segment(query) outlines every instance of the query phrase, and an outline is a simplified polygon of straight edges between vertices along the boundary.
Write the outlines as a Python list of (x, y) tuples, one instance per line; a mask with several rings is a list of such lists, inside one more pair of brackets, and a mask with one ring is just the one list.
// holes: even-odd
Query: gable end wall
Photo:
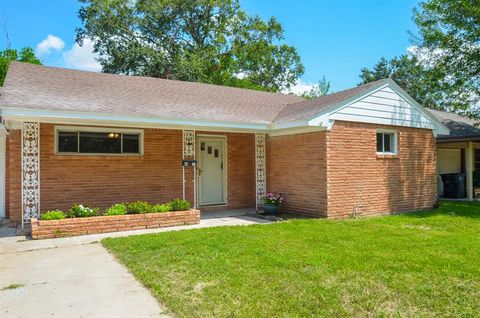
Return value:
[[(433, 207), (437, 200), (436, 173), (436, 142), (431, 130), (414, 128), (336, 121), (326, 137), (327, 153), (327, 179), (328, 217), (344, 217), (351, 216), (355, 207), (361, 215), (374, 215), (426, 209)], [(390, 157), (377, 156), (376, 149), (376, 129), (391, 129), (397, 131), (399, 136), (398, 155)]]

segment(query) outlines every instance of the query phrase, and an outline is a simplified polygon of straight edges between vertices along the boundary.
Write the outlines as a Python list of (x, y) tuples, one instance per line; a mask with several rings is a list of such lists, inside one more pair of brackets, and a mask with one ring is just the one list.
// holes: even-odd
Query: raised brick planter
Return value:
[(185, 225), (199, 224), (200, 218), (200, 210), (193, 210), (159, 213), (136, 214), (116, 216), (103, 216), (80, 218), (71, 218), (59, 220), (39, 220), (32, 218), (31, 223), (33, 239), (41, 239), (73, 236), (102, 233), (157, 228)]

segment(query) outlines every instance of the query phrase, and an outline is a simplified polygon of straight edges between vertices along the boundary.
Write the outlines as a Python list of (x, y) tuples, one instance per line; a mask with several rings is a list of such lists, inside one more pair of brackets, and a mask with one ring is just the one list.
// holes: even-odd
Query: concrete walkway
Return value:
[(269, 221), (243, 216), (227, 216), (220, 214), (218, 218), (208, 214), (198, 225), (102, 234), (34, 241), (20, 236), (0, 238), (0, 317), (162, 317), (166, 317), (165, 310), (145, 288), (97, 242), (107, 237), (117, 237), (206, 227), (244, 225), (265, 223)]

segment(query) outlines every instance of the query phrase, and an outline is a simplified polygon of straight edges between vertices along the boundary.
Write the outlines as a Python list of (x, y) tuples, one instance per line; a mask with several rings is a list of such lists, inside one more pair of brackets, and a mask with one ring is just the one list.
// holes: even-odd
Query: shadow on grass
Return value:
[(435, 209), (421, 212), (412, 212), (402, 213), (399, 215), (415, 218), (425, 218), (443, 215), (446, 216), (457, 216), (473, 218), (477, 219), (478, 217), (480, 220), (480, 202), (472, 201), (474, 202), (466, 201), (456, 201), (440, 200), (439, 203), (439, 207)]

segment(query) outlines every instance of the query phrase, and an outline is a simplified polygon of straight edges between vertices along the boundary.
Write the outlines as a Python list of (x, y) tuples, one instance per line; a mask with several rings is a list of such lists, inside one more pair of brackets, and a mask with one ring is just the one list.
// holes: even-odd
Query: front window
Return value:
[(397, 152), (397, 134), (394, 132), (377, 132), (377, 153), (382, 154), (396, 154)]
[(55, 152), (60, 153), (75, 154), (75, 153), (84, 154), (141, 154), (143, 134), (139, 131), (131, 131), (97, 128), (99, 129), (92, 128), (75, 130), (75, 128), (64, 128), (60, 127), (56, 129), (57, 147)]

